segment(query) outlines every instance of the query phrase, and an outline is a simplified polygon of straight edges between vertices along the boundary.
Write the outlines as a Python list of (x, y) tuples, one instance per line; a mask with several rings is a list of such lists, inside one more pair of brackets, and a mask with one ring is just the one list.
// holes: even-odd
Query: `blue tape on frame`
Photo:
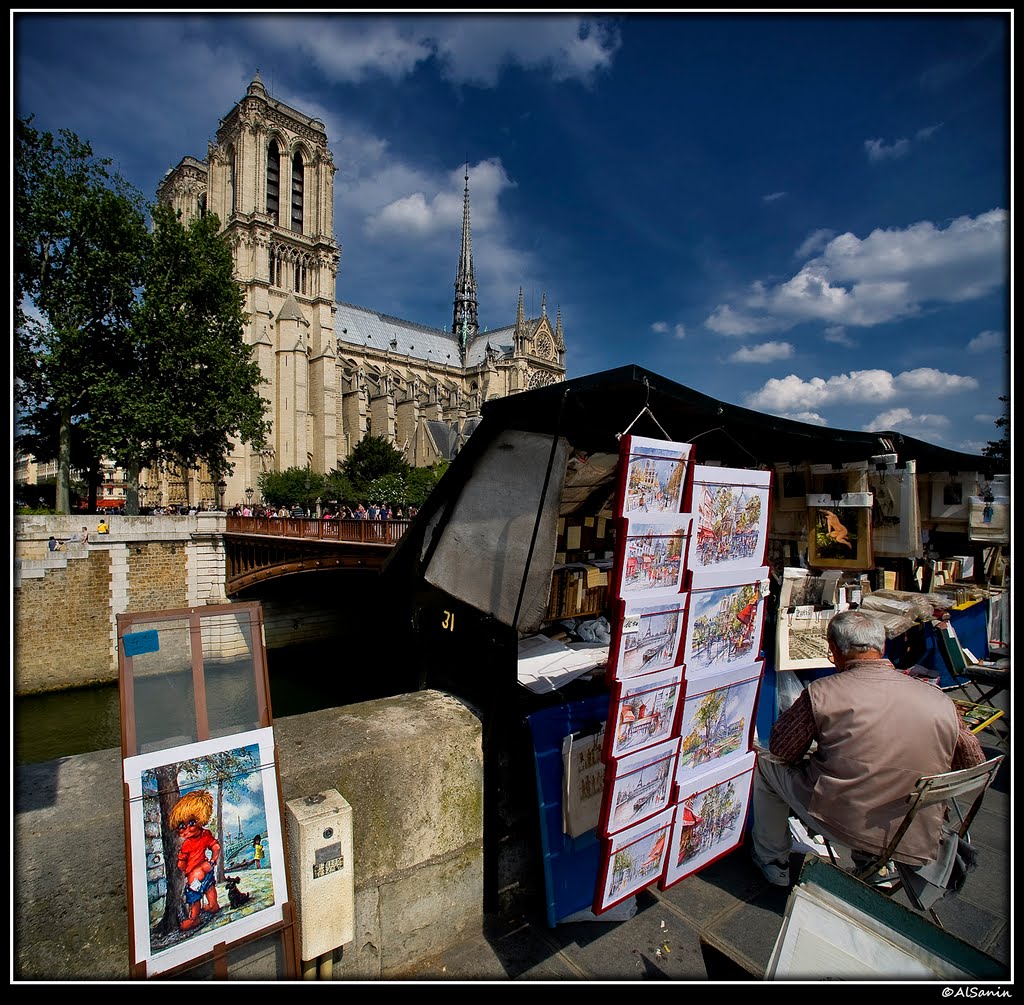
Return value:
[(159, 639), (157, 630), (148, 630), (124, 635), (122, 639), (126, 656), (132, 657), (151, 652), (159, 651)]

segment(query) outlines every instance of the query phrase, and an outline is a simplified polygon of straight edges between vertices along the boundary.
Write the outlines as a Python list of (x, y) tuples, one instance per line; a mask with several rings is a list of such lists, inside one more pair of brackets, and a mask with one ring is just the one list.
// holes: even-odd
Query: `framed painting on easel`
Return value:
[(273, 733), (269, 728), (131, 757), (124, 761), (124, 775), (129, 794), (129, 858), (133, 896), (131, 923), (136, 964), (145, 964), (147, 976), (153, 977), (190, 963), (224, 943), (234, 942), (282, 923), (288, 897), (280, 811), (274, 764)]
[(209, 963), (214, 978), (228, 979), (234, 960), (261, 938), (279, 941), (273, 977), (295, 977), (299, 969), (295, 906), (290, 899), (281, 811), (282, 803), (274, 743), (260, 603), (245, 602), (192, 608), (118, 614), (117, 621), (130, 964), (131, 977), (180, 976)]

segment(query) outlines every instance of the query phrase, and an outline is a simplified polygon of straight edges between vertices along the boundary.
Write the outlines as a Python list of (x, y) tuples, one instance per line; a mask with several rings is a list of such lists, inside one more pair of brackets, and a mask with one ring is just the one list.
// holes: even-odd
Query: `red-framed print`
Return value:
[(681, 645), (686, 622), (687, 593), (681, 593), (660, 601), (642, 602), (631, 600), (620, 600), (613, 623), (607, 677), (609, 681), (624, 680), (678, 665), (681, 661)]
[(692, 465), (691, 494), (687, 507), (694, 517), (691, 546), (687, 564), (690, 571), (722, 571), (760, 566), (766, 563), (772, 476), (772, 471), (703, 465)]
[(664, 890), (690, 875), (706, 867), (742, 844), (745, 824), (749, 808), (753, 773), (756, 755), (751, 750), (740, 761), (730, 763), (691, 778), (674, 807), (674, 817), (664, 874), (658, 887)]
[(629, 517), (642, 517), (679, 512), (687, 491), (692, 448), (691, 444), (643, 437), (626, 434), (620, 441), (620, 472), (618, 502), (619, 515)]
[(601, 871), (595, 892), (593, 913), (600, 914), (653, 883), (660, 880), (664, 872), (674, 812), (670, 807), (659, 814), (635, 826), (604, 839)]
[(769, 593), (768, 565), (757, 568), (727, 572), (694, 573), (690, 580), (687, 626), (684, 640), (683, 659), (687, 681), (722, 671), (729, 667), (749, 664), (760, 657), (764, 620), (764, 599)]
[(609, 710), (604, 759), (606, 764), (627, 754), (650, 747), (676, 736), (676, 724), (683, 694), (683, 672), (681, 667), (674, 668), (616, 683)]
[(678, 737), (611, 762), (606, 772), (600, 829), (602, 834), (609, 835), (629, 828), (667, 808), (674, 794), (676, 757), (679, 749)]
[(739, 761), (752, 747), (758, 696), (763, 674), (763, 659), (749, 665), (739, 666), (695, 680), (687, 687), (679, 722), (680, 746), (676, 772), (677, 793), (685, 790), (691, 778), (728, 763)]
[(619, 521), (614, 588), (614, 594), (621, 598), (640, 601), (674, 595), (680, 592), (686, 571), (692, 523), (692, 514), (674, 513)]

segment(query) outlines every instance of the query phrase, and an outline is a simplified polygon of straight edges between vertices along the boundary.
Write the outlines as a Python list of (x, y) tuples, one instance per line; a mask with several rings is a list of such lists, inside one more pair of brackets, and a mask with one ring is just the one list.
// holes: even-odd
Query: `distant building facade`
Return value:
[(307, 466), (321, 474), (339, 467), (365, 435), (384, 436), (416, 467), (453, 457), (477, 425), (482, 402), (565, 379), (565, 348), (560, 309), (552, 323), (543, 298), (539, 318), (526, 318), (521, 288), (514, 323), (481, 331), (471, 244), (468, 172), (465, 181), (463, 221), (450, 331), (401, 319), (334, 298), (341, 252), (333, 234), (334, 164), (323, 123), (270, 97), (257, 73), (243, 97), (222, 120), (205, 162), (187, 156), (164, 176), (156, 196), (179, 211), (184, 223), (207, 211), (216, 213), (233, 251), (235, 275), (243, 290), (248, 321), (244, 336), (267, 382), (262, 389), (273, 430), (265, 453), (236, 442), (231, 458), (235, 470), (214, 493), (207, 472), (190, 472), (188, 486), (178, 472), (147, 472), (151, 497), (158, 486), (168, 504), (212, 494), (230, 504), (244, 499), (263, 471)]

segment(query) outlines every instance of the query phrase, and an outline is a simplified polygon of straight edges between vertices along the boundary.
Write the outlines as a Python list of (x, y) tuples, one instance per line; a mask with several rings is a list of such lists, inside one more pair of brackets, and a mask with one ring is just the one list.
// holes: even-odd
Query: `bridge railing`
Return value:
[(229, 515), (226, 522), (226, 532), (270, 536), (390, 546), (398, 542), (412, 523), (407, 519), (375, 520), (343, 519), (329, 519), (253, 516), (249, 517)]

